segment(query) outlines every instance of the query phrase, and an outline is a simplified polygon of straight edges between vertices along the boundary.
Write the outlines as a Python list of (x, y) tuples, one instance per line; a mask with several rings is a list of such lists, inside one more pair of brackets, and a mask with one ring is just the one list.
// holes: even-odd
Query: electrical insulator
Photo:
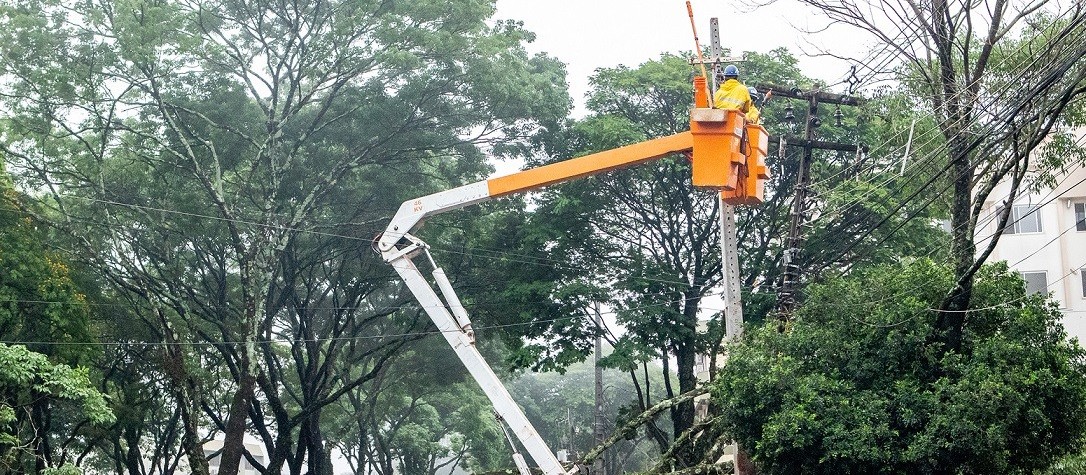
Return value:
[(842, 125), (842, 121), (843, 115), (841, 111), (840, 105), (837, 105), (834, 115), (835, 119), (835, 122), (837, 127), (841, 127)]
[(821, 120), (817, 117), (811, 117), (810, 121), (810, 125), (815, 128), (819, 128), (821, 124)]
[(790, 123), (794, 122), (796, 119), (794, 114), (794, 110), (792, 105), (788, 105), (785, 109), (785, 113), (784, 120)]

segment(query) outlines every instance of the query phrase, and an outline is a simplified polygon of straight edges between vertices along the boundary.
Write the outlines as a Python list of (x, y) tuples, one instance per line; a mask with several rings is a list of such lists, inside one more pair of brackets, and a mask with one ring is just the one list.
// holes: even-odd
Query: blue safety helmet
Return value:
[(723, 74), (725, 78), (737, 78), (739, 75), (739, 71), (736, 65), (727, 65), (724, 69)]

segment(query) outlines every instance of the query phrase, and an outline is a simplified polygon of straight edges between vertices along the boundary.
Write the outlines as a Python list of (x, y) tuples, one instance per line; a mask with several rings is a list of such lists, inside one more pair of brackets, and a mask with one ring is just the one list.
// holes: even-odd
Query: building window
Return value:
[(1047, 272), (1042, 271), (1040, 272), (1022, 272), (1022, 275), (1025, 281), (1025, 287), (1027, 294), (1048, 294)]
[(1076, 231), (1086, 231), (1086, 203), (1079, 202), (1081, 203), (1074, 203), (1074, 212), (1076, 224)]
[(1080, 277), (1082, 288), (1082, 294), (1085, 299), (1086, 297), (1086, 269), (1082, 269), (1084, 270), (1080, 270)]
[(1042, 232), (1042, 228), (1039, 210), (1041, 208), (1036, 205), (1013, 205), (1012, 212), (1005, 233), (1011, 234), (1038, 233)]

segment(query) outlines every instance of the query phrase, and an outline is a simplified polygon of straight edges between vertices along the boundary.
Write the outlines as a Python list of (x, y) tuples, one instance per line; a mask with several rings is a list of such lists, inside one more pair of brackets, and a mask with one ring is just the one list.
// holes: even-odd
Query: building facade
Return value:
[[(204, 456), (208, 459), (209, 471), (213, 475), (218, 473), (220, 461), (220, 453), (223, 447), (223, 439), (215, 439), (206, 442), (202, 445)], [(264, 465), (267, 463), (263, 445), (247, 439), (244, 443), (245, 448), (257, 463)], [(240, 462), (238, 475), (259, 475), (260, 471), (253, 466), (246, 457), (243, 456)], [(177, 473), (191, 473), (186, 459), (182, 458), (179, 465)]]
[[(1057, 186), (1029, 191), (1023, 190), (1013, 203), (1009, 222), (988, 261), (993, 262), (1005, 260), (1011, 268), (1021, 272), (1027, 283), (1027, 290), (1047, 294), (1058, 303), (1064, 315), (1063, 323), (1070, 335), (1079, 338), (1080, 342), (1086, 342), (1086, 166), (1077, 165), (1067, 168), (1064, 174), (1057, 177)], [(1009, 193), (1009, 183), (1001, 183), (986, 201), (978, 223), (976, 234), (979, 253), (985, 249), (997, 230), (997, 217)], [(1024, 182), (1028, 182), (1032, 179), (1028, 175)]]

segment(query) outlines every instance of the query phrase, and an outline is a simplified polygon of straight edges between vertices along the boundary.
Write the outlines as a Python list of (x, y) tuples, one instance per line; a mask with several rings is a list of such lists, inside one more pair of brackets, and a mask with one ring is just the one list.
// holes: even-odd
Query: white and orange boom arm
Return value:
[(508, 175), (477, 182), (407, 201), (402, 204), (379, 241), (379, 247), (382, 252), (392, 248), (405, 233), (410, 233), (424, 218), (507, 195), (538, 189), (551, 185), (634, 165), (672, 154), (691, 150), (693, 142), (691, 131), (677, 134), (531, 169)]
[[(761, 183), (765, 178), (765, 131), (760, 126), (746, 125), (743, 115), (737, 111), (710, 109), (703, 76), (695, 79), (695, 107), (691, 112), (691, 130), (668, 136), (560, 162), (458, 187), (404, 202), (386, 229), (376, 240), (376, 249), (395, 269), (488, 397), (500, 419), (506, 423), (546, 475), (568, 474), (528, 420), (476, 348), (470, 320), (445, 273), (430, 257), (427, 244), (411, 234), (425, 218), (506, 195), (538, 189), (550, 185), (643, 163), (677, 153), (691, 152), (692, 180), (694, 186), (721, 191), (726, 202), (755, 203), (761, 200)], [(437, 287), (437, 292), (411, 259), (424, 252), (433, 267), (432, 275)], [(741, 153), (745, 127), (749, 137), (752, 126), (760, 129), (762, 139)]]

